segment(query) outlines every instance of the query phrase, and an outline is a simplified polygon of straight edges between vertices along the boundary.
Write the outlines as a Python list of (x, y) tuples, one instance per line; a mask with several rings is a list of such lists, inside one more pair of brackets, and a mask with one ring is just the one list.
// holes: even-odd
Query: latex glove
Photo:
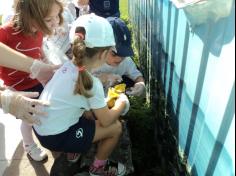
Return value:
[(141, 96), (145, 93), (146, 89), (145, 84), (144, 82), (137, 82), (139, 83), (135, 83), (134, 87), (133, 87), (128, 91), (126, 91), (127, 95), (136, 96)]
[(93, 73), (93, 75), (100, 79), (102, 83), (104, 86), (104, 87), (108, 88), (111, 87), (116, 84), (122, 82), (122, 80), (123, 80), (121, 76), (117, 74), (105, 73)]
[(107, 86), (111, 87), (112, 86), (113, 86), (118, 83), (122, 82), (122, 80), (123, 80), (121, 76), (117, 74), (108, 74), (107, 79)]
[(55, 72), (61, 65), (55, 65), (43, 63), (43, 62), (38, 60), (34, 60), (34, 61), (30, 69), (31, 73), (29, 78), (36, 79), (43, 85), (47, 85), (46, 84), (52, 77)]
[(118, 83), (122, 82), (122, 80), (123, 80), (121, 76), (117, 74), (111, 74), (105, 73), (103, 74), (102, 75), (102, 76), (104, 80), (106, 87), (110, 87)]
[(89, 4), (89, 0), (77, 0), (78, 5), (80, 6), (84, 6)]
[(130, 103), (127, 96), (125, 94), (121, 93), (119, 96), (119, 97), (116, 101), (115, 103), (117, 104), (117, 103), (121, 104), (119, 103), (124, 102), (125, 103), (125, 107), (121, 115), (122, 116), (126, 115), (129, 110), (130, 106)]
[(14, 92), (10, 90), (6, 90), (1, 93), (1, 102), (4, 113), (9, 113), (13, 115), (17, 118), (27, 122), (27, 123), (40, 125), (40, 120), (33, 115), (41, 115), (43, 116), (48, 115), (44, 112), (42, 112), (42, 107), (50, 105), (48, 104), (50, 103), (39, 100), (33, 99), (30, 98), (38, 97), (40, 93), (34, 92)]
[(0, 90), (2, 90), (2, 91), (6, 89), (6, 86), (4, 85), (4, 81), (0, 79)]

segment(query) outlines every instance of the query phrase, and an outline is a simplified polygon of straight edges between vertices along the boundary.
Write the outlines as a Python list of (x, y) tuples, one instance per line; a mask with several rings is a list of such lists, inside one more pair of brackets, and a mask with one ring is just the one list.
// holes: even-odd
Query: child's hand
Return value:
[(36, 60), (35, 59), (30, 69), (31, 72), (30, 77), (33, 79), (37, 79), (41, 84), (46, 85), (46, 84), (52, 77), (57, 69), (60, 68), (61, 65), (56, 65), (46, 64), (40, 61)]
[(123, 80), (121, 76), (117, 74), (108, 74), (107, 79), (107, 80), (109, 87), (110, 87), (118, 83), (122, 82), (122, 80)]
[(93, 74), (100, 79), (104, 86), (108, 88), (111, 87), (116, 84), (122, 82), (122, 77), (120, 75), (107, 73), (100, 73), (96, 74)]
[(129, 110), (130, 106), (130, 103), (127, 96), (123, 93), (121, 93), (119, 97), (116, 101), (115, 103), (117, 104), (124, 103), (125, 103), (125, 107), (121, 115), (122, 116), (126, 115)]
[(79, 6), (84, 6), (89, 4), (89, 0), (79, 0), (77, 1)]
[(128, 91), (126, 91), (127, 95), (137, 96), (141, 96), (144, 95), (144, 94), (146, 90), (145, 83), (143, 82), (137, 82), (139, 83), (135, 83), (134, 87), (133, 87)]

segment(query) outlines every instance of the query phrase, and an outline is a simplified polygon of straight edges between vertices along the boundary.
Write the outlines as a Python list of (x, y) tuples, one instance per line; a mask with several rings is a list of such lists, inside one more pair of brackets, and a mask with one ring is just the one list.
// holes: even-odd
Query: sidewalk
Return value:
[[(13, 116), (3, 114), (1, 108), (0, 111), (0, 176), (49, 176), (50, 169), (53, 163), (54, 159), (51, 153), (52, 152), (47, 151), (48, 155), (48, 160), (47, 160), (43, 162), (36, 162), (31, 160), (26, 154), (23, 149), (22, 144), (22, 139), (20, 129), (20, 125), (21, 121), (20, 120), (16, 120)], [(35, 137), (35, 142), (39, 144), (37, 139)]]
[[(24, 151), (22, 144), (22, 139), (20, 129), (21, 120), (17, 120), (12, 116), (3, 114), (0, 108), (0, 176), (49, 176), (50, 171), (52, 166), (54, 162), (54, 158), (51, 152), (45, 149), (49, 156), (47, 161), (41, 162), (37, 162), (33, 161), (28, 157)], [(132, 161), (131, 143), (126, 122), (123, 125), (123, 134), (121, 138), (120, 142), (118, 146), (111, 156), (111, 159), (114, 161), (121, 162), (125, 164), (127, 170), (127, 174), (132, 173), (134, 169)], [(69, 166), (64, 161), (62, 156), (57, 160), (56, 164), (52, 170), (52, 173), (60, 173), (62, 169), (62, 171), (67, 173), (79, 170), (78, 169), (78, 165), (76, 164)], [(84, 158), (82, 163), (82, 167), (90, 165), (94, 157), (96, 149), (94, 145)], [(77, 176), (88, 176), (87, 172), (82, 172), (75, 175)], [(39, 142), (34, 135), (35, 141), (39, 146)]]

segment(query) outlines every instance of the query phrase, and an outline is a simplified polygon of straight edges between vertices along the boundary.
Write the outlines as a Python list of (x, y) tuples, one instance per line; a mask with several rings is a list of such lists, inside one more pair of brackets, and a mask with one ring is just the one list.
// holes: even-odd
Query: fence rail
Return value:
[(134, 33), (138, 50), (140, 54), (140, 64), (148, 84), (148, 93), (151, 97), (153, 91), (150, 85), (156, 79), (162, 83), (164, 92), (169, 105), (173, 107), (174, 114), (169, 117), (177, 124), (179, 148), (187, 157), (190, 168), (193, 175), (198, 175), (231, 176), (235, 175), (235, 23), (235, 2), (233, 1), (232, 9), (230, 15), (215, 21), (210, 20), (206, 23), (195, 26), (191, 26), (191, 22), (183, 9), (178, 9), (168, 0), (129, 0), (129, 12), (134, 29)]

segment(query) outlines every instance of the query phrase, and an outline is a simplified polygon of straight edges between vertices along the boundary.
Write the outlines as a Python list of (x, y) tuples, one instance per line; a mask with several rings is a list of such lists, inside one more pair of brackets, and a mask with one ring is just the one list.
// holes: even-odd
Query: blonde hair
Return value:
[[(108, 50), (111, 48), (109, 47), (102, 47), (90, 48), (86, 47), (86, 46), (83, 39), (82, 40), (79, 36), (75, 38), (72, 48), (73, 56), (73, 60), (74, 64), (78, 66), (78, 68), (80, 68), (84, 66), (85, 59), (91, 59), (90, 63), (91, 61), (92, 63), (92, 58), (96, 55), (103, 52), (103, 51)], [(90, 91), (93, 87), (93, 80), (89, 72), (86, 69), (81, 71), (80, 70), (79, 74), (75, 87), (74, 93), (76, 94), (80, 94), (86, 97), (86, 98), (90, 98), (92, 96)], [(76, 28), (76, 33), (82, 33), (85, 37), (85, 32), (84, 28), (80, 27)]]
[(44, 21), (44, 19), (50, 12), (54, 3), (56, 3), (60, 8), (61, 9), (59, 15), (60, 20), (59, 25), (63, 24), (63, 19), (62, 15), (63, 11), (63, 3), (59, 0), (16, 0), (15, 3), (15, 14), (13, 18), (13, 25), (16, 30), (17, 31), (21, 31), (25, 34), (33, 35), (34, 33), (32, 30), (32, 24), (36, 22), (37, 25), (43, 33), (45, 35), (51, 35), (52, 31), (47, 27)]

